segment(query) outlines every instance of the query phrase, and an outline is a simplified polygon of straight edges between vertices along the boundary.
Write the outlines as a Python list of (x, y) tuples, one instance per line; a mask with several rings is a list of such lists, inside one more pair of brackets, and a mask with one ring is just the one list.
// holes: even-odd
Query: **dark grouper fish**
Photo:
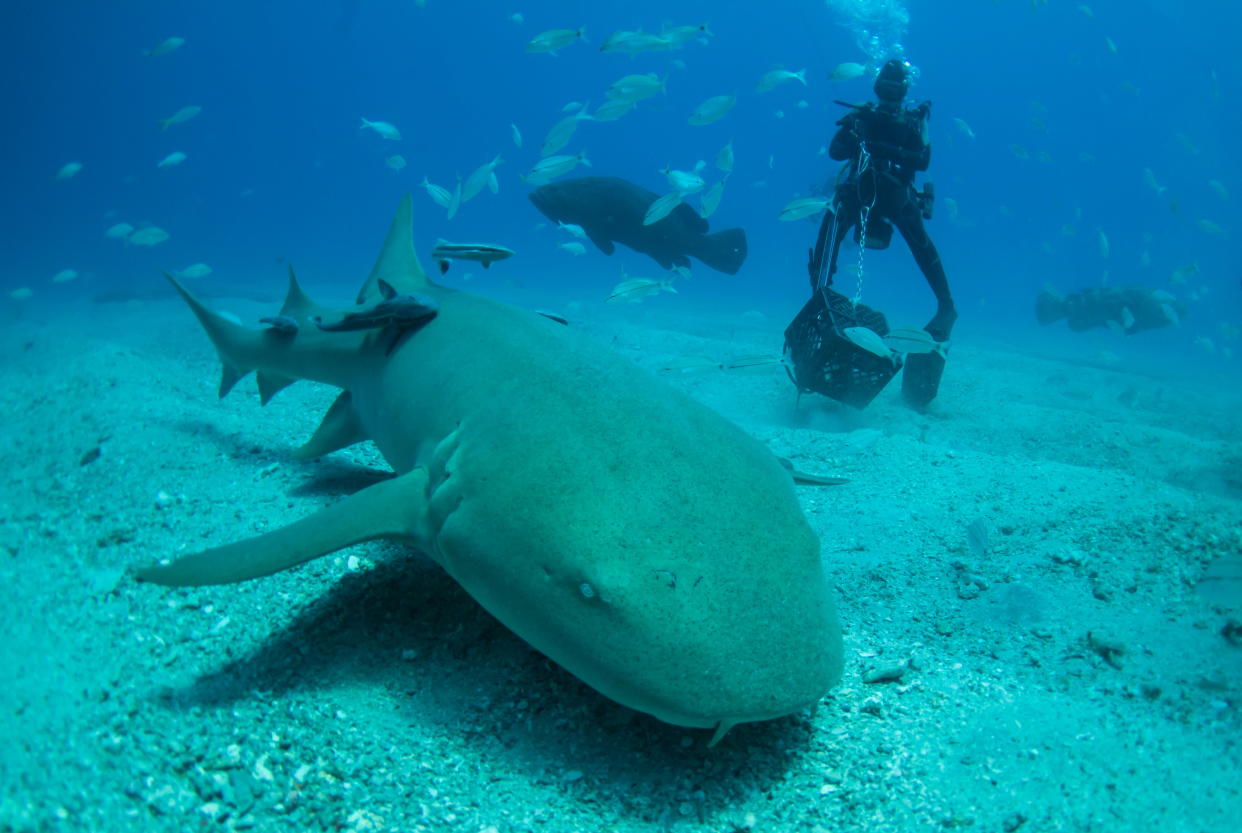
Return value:
[(688, 205), (680, 203), (666, 218), (647, 226), (642, 223), (650, 205), (659, 195), (623, 179), (614, 177), (580, 177), (549, 183), (534, 190), (529, 198), (545, 216), (553, 221), (580, 225), (594, 244), (604, 253), (610, 255), (615, 251), (615, 243), (621, 243), (651, 257), (665, 269), (690, 266), (689, 256), (696, 258), (711, 268), (729, 274), (735, 274), (743, 264), (747, 253), (745, 231), (737, 227), (708, 235), (709, 223)]

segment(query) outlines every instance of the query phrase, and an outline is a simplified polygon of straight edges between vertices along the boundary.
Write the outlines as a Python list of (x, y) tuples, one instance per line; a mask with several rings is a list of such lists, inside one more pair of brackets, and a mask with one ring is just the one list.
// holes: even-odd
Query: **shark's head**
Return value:
[[(630, 562), (595, 564), (567, 580), (561, 591), (579, 610), (573, 632), (561, 631), (566, 666), (617, 701), (676, 725), (725, 729), (737, 723), (777, 718), (815, 705), (839, 679), (841, 659), (839, 631), (818, 564), (818, 543), (809, 532), (792, 540), (730, 542), (696, 539), (696, 535), (659, 542)], [(804, 573), (769, 566), (783, 559), (809, 567)]]
[[(717, 416), (661, 390), (668, 399), (641, 401), (642, 392), (624, 365), (601, 387), (569, 399), (556, 424), (520, 426), (527, 452), (497, 459), (494, 438), (488, 444), (491, 458), (469, 450), (476, 441), (463, 437), (459, 472), (446, 480), (448, 490), (486, 488), (505, 521), (488, 525), (473, 516), (470, 500), (445, 502), (460, 507), (459, 527), (471, 540), (445, 542), (446, 567), (481, 603), (525, 640), (609, 698), (678, 726), (717, 728), (778, 717), (816, 704), (840, 678), (841, 638), (816, 538), (800, 511), (789, 475), (766, 449)], [(514, 479), (503, 485), (493, 474), (479, 487), (476, 463)], [(608, 440), (586, 446), (595, 426)], [(628, 421), (615, 416), (628, 407)]]

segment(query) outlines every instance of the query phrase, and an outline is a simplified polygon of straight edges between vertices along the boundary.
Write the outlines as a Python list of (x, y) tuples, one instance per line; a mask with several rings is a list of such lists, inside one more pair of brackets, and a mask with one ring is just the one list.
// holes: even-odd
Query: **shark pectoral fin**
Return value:
[(352, 399), (349, 391), (340, 394), (329, 409), (311, 438), (293, 454), (295, 459), (309, 459), (322, 456), (368, 439), (368, 435), (352, 405)]
[(268, 372), (261, 371), (256, 373), (261, 405), (265, 405), (281, 390), (294, 383), (297, 379), (290, 377)]
[(133, 571), (136, 580), (171, 586), (196, 586), (235, 583), (272, 574), (352, 545), (379, 538), (401, 538), (419, 542), (427, 507), (427, 470), (418, 468), (401, 476), (375, 484), (309, 517), (264, 535), (190, 555), (166, 565), (158, 565)]

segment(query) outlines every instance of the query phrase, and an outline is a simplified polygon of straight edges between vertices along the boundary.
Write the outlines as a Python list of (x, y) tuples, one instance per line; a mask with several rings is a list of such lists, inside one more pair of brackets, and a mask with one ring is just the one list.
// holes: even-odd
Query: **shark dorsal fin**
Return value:
[(287, 294), (279, 314), (297, 318), (305, 317), (318, 307), (303, 290), (298, 281), (292, 265), (288, 267), (289, 284)]
[(408, 193), (402, 198), (390, 227), (382, 249), (357, 299), (358, 305), (382, 299), (379, 282), (386, 282), (399, 294), (408, 294), (427, 289), (428, 283), (426, 274), (420, 264), (413, 243), (412, 214), (412, 198)]

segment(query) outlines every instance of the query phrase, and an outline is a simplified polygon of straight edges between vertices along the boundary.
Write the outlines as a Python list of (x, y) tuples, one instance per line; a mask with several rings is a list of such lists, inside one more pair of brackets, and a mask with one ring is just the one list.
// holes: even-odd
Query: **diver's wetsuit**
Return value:
[(849, 160), (847, 173), (835, 190), (835, 212), (826, 212), (809, 265), (812, 291), (831, 284), (838, 265), (839, 250), (845, 235), (862, 222), (864, 207), (869, 207), (868, 219), (883, 218), (894, 224), (905, 240), (938, 301), (937, 313), (925, 328), (938, 342), (947, 340), (957, 316), (940, 257), (923, 224), (922, 205), (913, 185), (916, 172), (927, 170), (930, 162), (930, 146), (923, 135), (929, 104), (910, 109), (885, 103), (854, 108), (836, 123), (840, 126), (828, 149), (832, 160)]

